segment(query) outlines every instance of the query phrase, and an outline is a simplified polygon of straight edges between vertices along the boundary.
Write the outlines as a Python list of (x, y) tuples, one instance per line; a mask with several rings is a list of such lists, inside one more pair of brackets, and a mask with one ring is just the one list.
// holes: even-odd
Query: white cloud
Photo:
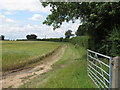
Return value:
[[(38, 37), (43, 38), (44, 38), (46, 34), (47, 38), (56, 37), (64, 37), (64, 33), (69, 29), (73, 31), (74, 32), (76, 31), (80, 23), (79, 22), (73, 23), (75, 24), (71, 23), (63, 23), (63, 25), (59, 28), (54, 31), (52, 28), (52, 26), (40, 25), (33, 25), (37, 23), (35, 21), (35, 23), (31, 21), (29, 23), (33, 24), (32, 25), (25, 23), (24, 24), (20, 22), (21, 23), (15, 23), (16, 21), (5, 16), (6, 15), (9, 15), (14, 13), (18, 11), (15, 10), (21, 10), (36, 11), (33, 13), (43, 12), (50, 13), (50, 7), (44, 8), (39, 1), (40, 0), (0, 0), (0, 9), (2, 9), (6, 11), (6, 12), (3, 13), (4, 15), (0, 14), (0, 20), (2, 20), (2, 24), (0, 26), (0, 34), (2, 34), (6, 36), (4, 37), (11, 39), (26, 38), (26, 35), (29, 34), (36, 34)], [(44, 18), (46, 17), (39, 15), (41, 14), (34, 14), (33, 17), (32, 17), (28, 19), (35, 20), (36, 20), (36, 21)], [(18, 24), (20, 25), (17, 25)], [(24, 25), (25, 24), (27, 25)]]
[(30, 20), (37, 21), (41, 19), (42, 17), (43, 19), (43, 16), (39, 14), (34, 14), (32, 18), (30, 18)]
[(5, 16), (1, 14), (0, 15), (0, 19), (2, 22), (3, 23), (15, 23), (15, 20), (8, 18)]
[(11, 15), (15, 13), (11, 11), (7, 11), (2, 14), (8, 15)]
[(44, 8), (41, 4), (39, 0), (0, 0), (0, 9), (9, 10), (7, 11), (20, 10), (24, 10), (35, 11), (48, 12), (49, 12), (50, 7)]
[(51, 26), (41, 25), (30, 25), (30, 24), (22, 26), (13, 24), (11, 26), (10, 24), (4, 25), (0, 25), (0, 28), (3, 30), (0, 30), (0, 33), (3, 35), (5, 35), (5, 37), (11, 39), (26, 38), (26, 35), (31, 34), (35, 34), (40, 38), (44, 38), (46, 34), (46, 36), (47, 38), (64, 37), (64, 33), (69, 29), (70, 29), (74, 32), (76, 31), (79, 25), (79, 23), (77, 22), (75, 23), (70, 23), (66, 24), (68, 23), (62, 25), (61, 28), (55, 29), (57, 30), (52, 30), (52, 27)]

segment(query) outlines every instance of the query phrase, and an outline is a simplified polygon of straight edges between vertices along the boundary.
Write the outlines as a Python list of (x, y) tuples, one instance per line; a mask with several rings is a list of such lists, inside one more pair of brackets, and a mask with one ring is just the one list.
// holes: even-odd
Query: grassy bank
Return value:
[(87, 75), (86, 57), (86, 49), (82, 47), (78, 48), (76, 48), (71, 44), (67, 44), (67, 47), (63, 56), (59, 61), (52, 66), (53, 68), (52, 70), (48, 72), (41, 75), (40, 75), (21, 86), (21, 88), (94, 88), (96, 87), (89, 77)]
[(9, 71), (7, 70), (17, 69), (21, 67), (27, 66), (27, 65), (35, 62), (42, 59), (46, 55), (50, 53), (60, 46), (62, 44), (60, 43), (50, 42), (34, 41), (3, 41), (2, 44), (2, 67), (3, 71)]

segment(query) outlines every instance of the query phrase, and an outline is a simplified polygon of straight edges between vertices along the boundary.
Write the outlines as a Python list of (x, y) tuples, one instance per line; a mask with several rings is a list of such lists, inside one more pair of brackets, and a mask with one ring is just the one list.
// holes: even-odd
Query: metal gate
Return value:
[(112, 63), (111, 65), (112, 61), (112, 58), (108, 56), (95, 52), (91, 50), (87, 49), (87, 71), (88, 75), (93, 81), (97, 86), (99, 88), (112, 88)]

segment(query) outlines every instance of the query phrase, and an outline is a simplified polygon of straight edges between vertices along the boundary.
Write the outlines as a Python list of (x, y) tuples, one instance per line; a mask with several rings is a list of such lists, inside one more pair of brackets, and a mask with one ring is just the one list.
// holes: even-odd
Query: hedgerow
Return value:
[(87, 48), (88, 48), (88, 41), (89, 37), (87, 36), (76, 36), (78, 37), (74, 37), (70, 39), (69, 38), (69, 42), (70, 42), (76, 46), (77, 47), (81, 46)]

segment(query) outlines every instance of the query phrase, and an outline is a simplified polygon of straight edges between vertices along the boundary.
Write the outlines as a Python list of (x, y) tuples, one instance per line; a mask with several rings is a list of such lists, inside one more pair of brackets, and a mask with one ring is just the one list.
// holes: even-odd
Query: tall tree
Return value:
[(65, 32), (65, 38), (71, 38), (69, 37), (73, 36), (72, 32), (73, 31), (69, 30)]
[(80, 25), (75, 33), (77, 36), (83, 36), (87, 34), (87, 32), (86, 25)]
[[(85, 32), (91, 37), (91, 41), (92, 41), (94, 45), (92, 45), (95, 49), (99, 49), (101, 46), (102, 40), (104, 40), (108, 34), (112, 30), (113, 26), (120, 26), (120, 2), (73, 2), (75, 3), (71, 2), (46, 2), (41, 4), (45, 7), (49, 5), (53, 8), (50, 11), (52, 12), (46, 19), (43, 23), (49, 25), (51, 25), (55, 28), (53, 29), (59, 28), (62, 24), (64, 22), (68, 22), (72, 20), (73, 23), (76, 19), (78, 19), (80, 20), (82, 24), (81, 26), (83, 26), (84, 24)], [(78, 32), (80, 31), (79, 29)]]

